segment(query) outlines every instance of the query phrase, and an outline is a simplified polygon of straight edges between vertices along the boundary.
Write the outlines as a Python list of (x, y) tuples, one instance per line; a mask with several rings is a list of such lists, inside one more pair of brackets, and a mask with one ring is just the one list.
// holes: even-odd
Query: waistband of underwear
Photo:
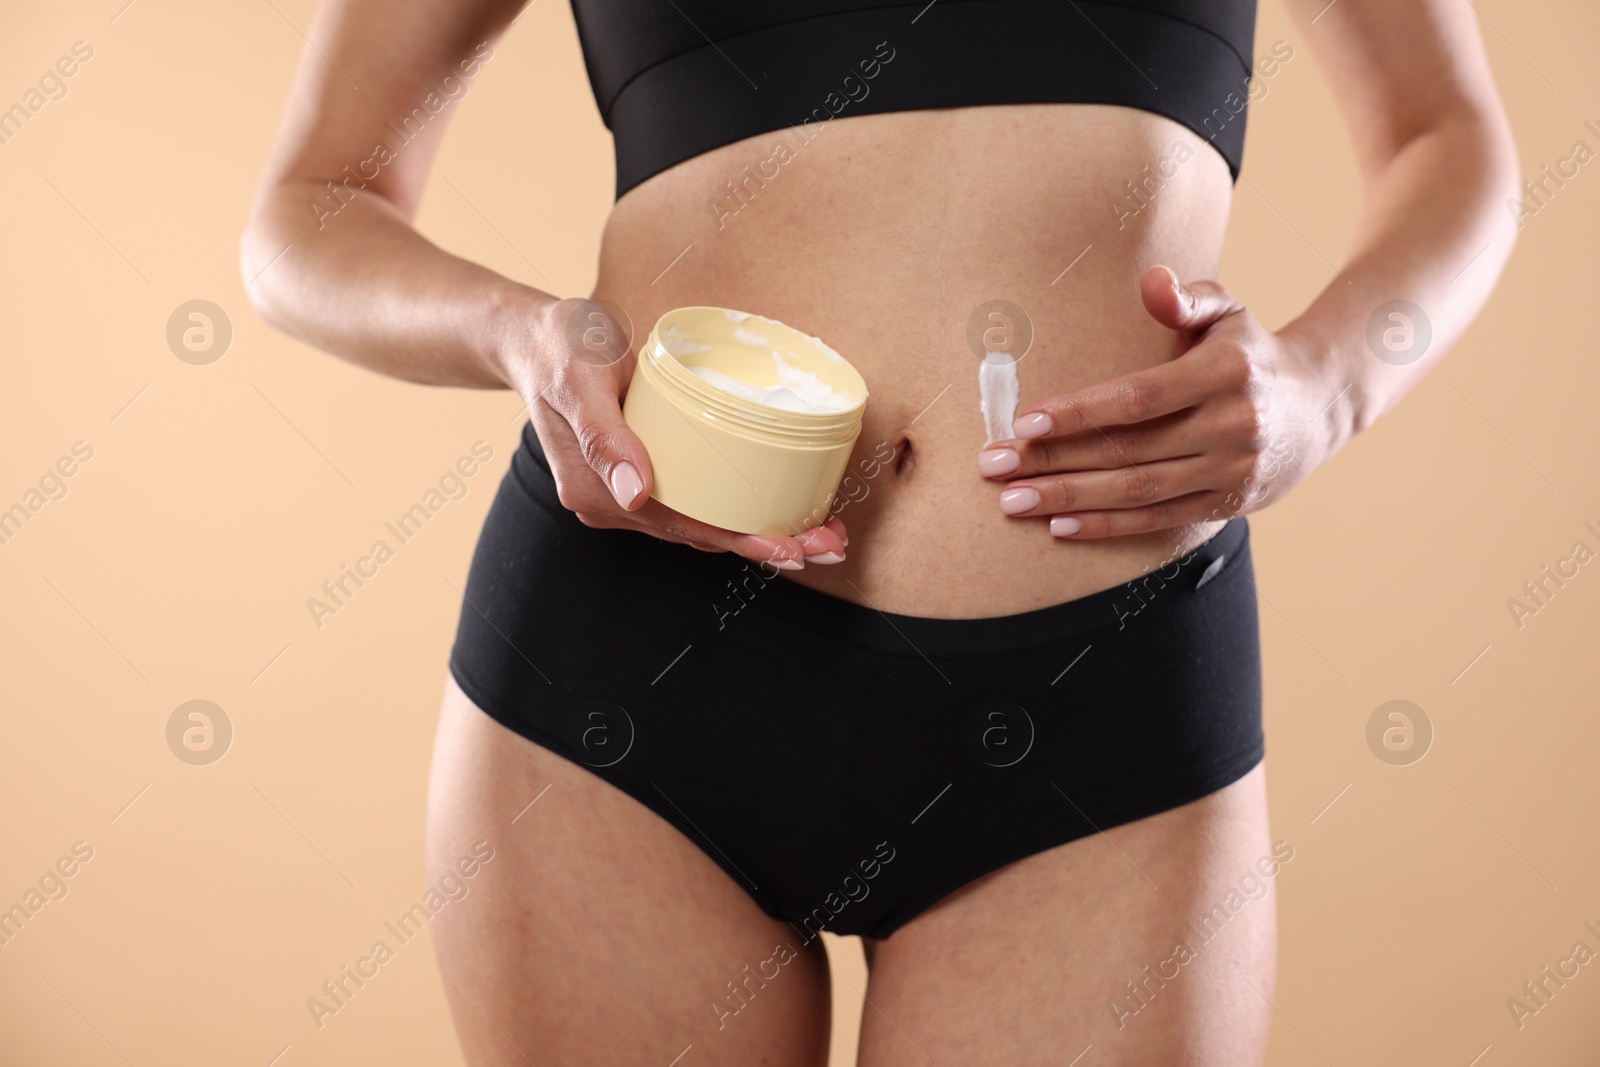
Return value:
[[(712, 553), (636, 531), (640, 552), (690, 571), (721, 591), (730, 583), (749, 592), (749, 610), (775, 615), (824, 636), (879, 653), (939, 656), (992, 654), (1072, 639), (1106, 627), (1117, 629), (1136, 626), (1149, 612), (1164, 613), (1194, 599), (1223, 574), (1249, 561), (1249, 526), (1244, 516), (1237, 516), (1201, 546), (1164, 562), (1145, 574), (1100, 591), (1054, 605), (1010, 615), (973, 618), (939, 618), (884, 612), (868, 604), (859, 604), (799, 584), (732, 553)], [(549, 503), (556, 504), (555, 485), (531, 422), (525, 426), (522, 445), (512, 462), (529, 461), (537, 470), (523, 472), (534, 487), (548, 487)], [(583, 531), (589, 531), (573, 516), (571, 521)], [(1040, 537), (1048, 536), (1041, 523)]]

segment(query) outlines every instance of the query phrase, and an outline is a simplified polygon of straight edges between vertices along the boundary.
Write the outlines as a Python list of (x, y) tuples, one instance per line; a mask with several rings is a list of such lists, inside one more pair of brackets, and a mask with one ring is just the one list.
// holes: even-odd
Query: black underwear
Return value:
[(563, 507), (534, 432), (528, 425), (489, 513), (473, 559), (449, 668), (468, 697), (503, 726), (597, 774), (679, 829), (741, 886), (768, 915), (790, 922), (807, 939), (820, 929), (882, 938), (959, 887), (1016, 859), (1198, 799), (1242, 777), (1264, 757), (1258, 630), (1247, 523), (1235, 517), (1206, 545), (1142, 579), (1045, 609), (997, 618), (952, 620), (886, 614), (805, 588), (732, 555), (706, 553), (634, 531), (589, 529)]
[[(945, 0), (887, 3), (853, 0), (571, 0), (588, 74), (602, 118), (615, 137), (616, 197), (662, 170), (714, 148), (769, 131), (780, 131), (792, 151), (834, 117), (931, 108), (1024, 103), (1098, 103), (1140, 108), (1178, 121), (1218, 149), (1237, 181), (1243, 148), (1257, 0)], [(1067, 144), (1060, 149), (1068, 153), (1093, 147)]]

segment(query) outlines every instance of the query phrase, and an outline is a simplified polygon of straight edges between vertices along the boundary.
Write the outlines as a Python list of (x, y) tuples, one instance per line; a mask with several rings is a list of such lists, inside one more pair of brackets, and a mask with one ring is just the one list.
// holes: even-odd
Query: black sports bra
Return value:
[(911, 3), (874, 3), (861, 0), (571, 0), (588, 74), (602, 117), (615, 138), (617, 198), (659, 171), (721, 145), (788, 126), (803, 127), (791, 149), (810, 137), (815, 125), (836, 116), (987, 104), (1069, 102), (1123, 105), (1158, 113), (1185, 124), (1222, 153), (1236, 182), (1242, 157), (1256, 0), (917, 0)]

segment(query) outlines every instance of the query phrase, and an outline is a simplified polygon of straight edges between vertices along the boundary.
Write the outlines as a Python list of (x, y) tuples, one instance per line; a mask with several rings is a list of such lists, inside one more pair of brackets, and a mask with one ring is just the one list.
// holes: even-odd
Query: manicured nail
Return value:
[(1072, 516), (1054, 516), (1050, 521), (1050, 531), (1053, 536), (1063, 537), (1077, 534), (1082, 528), (1081, 520)]
[(1007, 514), (1017, 514), (1035, 509), (1040, 506), (1041, 498), (1039, 492), (1031, 486), (1005, 490), (1000, 496), (1000, 509)]
[(978, 464), (981, 475), (990, 477), (1007, 475), (1017, 470), (1020, 466), (1020, 456), (1016, 450), (1009, 448), (996, 448), (983, 451), (979, 456)]
[(778, 568), (785, 570), (798, 570), (803, 569), (804, 563), (790, 559), (779, 559), (773, 561)]
[(1036, 412), (1021, 417), (1015, 420), (1013, 426), (1013, 434), (1016, 438), (1027, 439), (1047, 436), (1052, 432), (1053, 426), (1050, 414), (1043, 412)]
[(610, 475), (609, 488), (620, 505), (626, 509), (642, 490), (642, 480), (633, 466), (625, 460), (614, 465)]
[(810, 555), (805, 556), (807, 563), (828, 564), (835, 564), (843, 561), (844, 556), (836, 552), (830, 551), (828, 552)]

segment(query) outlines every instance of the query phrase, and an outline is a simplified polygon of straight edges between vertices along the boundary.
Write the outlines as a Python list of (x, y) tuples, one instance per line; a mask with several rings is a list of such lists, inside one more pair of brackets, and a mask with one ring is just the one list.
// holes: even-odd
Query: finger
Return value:
[(1215, 386), (1200, 361), (1179, 359), (1028, 405), (1013, 423), (1014, 441), (1066, 436), (1111, 426), (1137, 424), (1190, 408), (1214, 392)]
[(619, 397), (635, 362), (631, 356), (610, 365), (596, 365), (574, 357), (563, 361), (541, 399), (567, 420), (581, 455), (624, 510), (637, 510), (645, 505), (653, 484), (652, 468), (642, 442), (623, 419)]
[(985, 449), (979, 456), (979, 470), (985, 477), (1012, 480), (1040, 474), (1109, 469), (1215, 451), (1218, 435), (1198, 418), (1199, 409), (1191, 409), (1134, 426), (1109, 426), (1070, 436), (1008, 442)]
[[(1107, 425), (1131, 424), (1187, 408), (1207, 394), (1203, 369), (1180, 357), (1155, 367), (1025, 407), (1013, 422), (1013, 434), (1018, 440), (1062, 436)], [(1220, 320), (1245, 309), (1220, 283), (1205, 280), (1182, 284), (1171, 267), (1153, 266), (1141, 278), (1141, 297), (1148, 313), (1164, 326), (1190, 337), (1206, 330)], [(1180, 354), (1193, 344), (1179, 341)]]
[(805, 530), (795, 538), (803, 549), (807, 563), (829, 564), (842, 562), (845, 557), (845, 540), (843, 523), (835, 515), (822, 525)]
[(1239, 513), (1228, 511), (1224, 506), (1225, 496), (1213, 491), (1203, 491), (1170, 501), (1165, 501), (1141, 508), (1080, 512), (1052, 517), (1049, 524), (1050, 533), (1057, 538), (1069, 540), (1088, 540), (1145, 533), (1206, 521), (1230, 518)]
[[(844, 559), (845, 537), (843, 523), (836, 518), (797, 537), (761, 537), (728, 531), (693, 520), (648, 498), (653, 475), (643, 444), (623, 420), (619, 398), (635, 364), (635, 358), (599, 360), (569, 353), (560, 363), (539, 398), (566, 424), (561, 428), (589, 467), (599, 476), (620, 508), (636, 515), (639, 523), (663, 538), (688, 544), (704, 551), (731, 551), (753, 560), (772, 562), (785, 569), (798, 569), (806, 560), (827, 565)], [(602, 336), (615, 340), (621, 333), (611, 329)], [(618, 340), (614, 346), (620, 352), (624, 345)]]
[[(572, 421), (580, 416), (570, 416), (558, 408), (553, 382), (536, 396), (531, 405), (533, 423), (557, 486), (559, 501), (565, 507), (583, 517), (616, 509), (626, 515), (619, 497), (598, 474), (584, 453), (583, 443)], [(642, 508), (648, 498), (642, 494), (622, 493), (636, 508)]]
[(1101, 471), (1089, 471), (1012, 483), (999, 496), (1000, 510), (1014, 517), (1028, 517), (1086, 510), (1127, 509), (1177, 498), (1193, 492), (1213, 490), (1220, 479), (1215, 458), (1196, 456)]
[(806, 548), (794, 537), (752, 535), (722, 529), (691, 518), (654, 500), (649, 500), (635, 512), (619, 516), (619, 522), (665, 539), (692, 545), (703, 550), (731, 552), (755, 562), (771, 562), (781, 569), (794, 570), (801, 569), (806, 561)]
[(602, 479), (623, 510), (635, 510), (648, 500), (653, 482), (653, 470), (642, 442), (624, 420), (616, 392), (596, 389), (594, 400), (585, 406), (582, 426), (578, 428), (579, 447), (586, 460)]
[(1140, 282), (1141, 298), (1148, 313), (1166, 328), (1179, 331), (1198, 332), (1243, 307), (1220, 283), (1209, 280), (1199, 280), (1186, 284), (1182, 283), (1173, 269), (1164, 265), (1150, 267), (1142, 276)]
[(762, 537), (729, 531), (690, 518), (650, 498), (630, 512), (621, 508), (612, 496), (590, 480), (578, 485), (570, 472), (575, 468), (582, 479), (591, 479), (590, 469), (577, 461), (578, 441), (565, 417), (549, 405), (541, 404), (535, 425), (557, 485), (561, 505), (575, 512), (585, 525), (638, 530), (660, 538), (711, 552), (732, 552), (757, 563), (772, 563), (781, 569), (794, 570), (804, 567), (805, 551), (795, 538), (783, 536)]
[(806, 529), (794, 537), (746, 535), (723, 530), (697, 521), (667, 509), (674, 518), (673, 529), (686, 536), (712, 538), (707, 544), (723, 544), (723, 550), (736, 552), (754, 560), (784, 560), (784, 569), (799, 569), (794, 564), (812, 563), (825, 565), (843, 562), (848, 539), (843, 522), (835, 515), (822, 525)]

